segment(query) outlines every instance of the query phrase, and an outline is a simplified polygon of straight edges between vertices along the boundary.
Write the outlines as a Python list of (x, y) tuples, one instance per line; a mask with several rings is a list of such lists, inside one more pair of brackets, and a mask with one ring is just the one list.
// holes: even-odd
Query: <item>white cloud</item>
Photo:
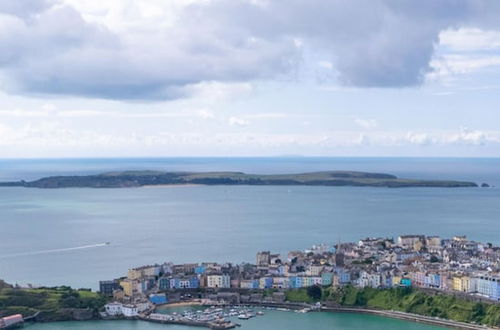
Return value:
[(406, 136), (406, 140), (411, 143), (413, 144), (422, 145), (429, 145), (434, 143), (434, 140), (426, 133), (422, 133), (408, 132)]
[(185, 155), (227, 154), (228, 152), (246, 155), (253, 154), (281, 154), (285, 151), (309, 155), (319, 154), (328, 155), (340, 150), (368, 150), (384, 148), (397, 148), (393, 150), (411, 150), (416, 147), (420, 150), (438, 150), (442, 156), (444, 150), (455, 147), (470, 150), (485, 149), (494, 150), (500, 148), (500, 131), (482, 131), (463, 128), (455, 131), (422, 131), (416, 132), (394, 131), (372, 131), (360, 133), (359, 131), (326, 131), (311, 133), (262, 133), (245, 131), (213, 132), (195, 131), (178, 132), (166, 130), (163, 126), (154, 131), (136, 131), (126, 130), (110, 132), (70, 128), (64, 122), (44, 120), (22, 125), (14, 125), (0, 124), (0, 157), (15, 155), (19, 157), (26, 156), (32, 157), (40, 152), (47, 156), (52, 154), (79, 155), (84, 151), (91, 155), (95, 155), (96, 151), (104, 153), (108, 151), (115, 155), (165, 155), (165, 151), (170, 155), (180, 154)]
[(378, 126), (378, 122), (374, 119), (369, 119), (355, 118), (354, 121), (357, 125), (365, 129), (372, 129), (377, 127)]
[(355, 141), (354, 143), (360, 145), (369, 145), (370, 143), (370, 139), (365, 134), (361, 133)]
[(318, 64), (321, 68), (326, 68), (324, 69), (332, 70), (333, 68), (333, 64), (331, 62), (327, 61), (319, 61)]
[(191, 96), (191, 97), (196, 98), (199, 102), (211, 104), (229, 100), (243, 96), (248, 94), (252, 92), (253, 88), (250, 83), (226, 83), (215, 81), (210, 81), (206, 82), (202, 82), (192, 85), (187, 86), (186, 88)]
[[(336, 74), (328, 78), (355, 87), (394, 87), (418, 85), (431, 70), (430, 61), (440, 37), (444, 45), (483, 45), (496, 39), (499, 7), (492, 1), (461, 1), (452, 3), (428, 1), (420, 2), (416, 5), (412, 2), (345, 0), (328, 3), (321, 0), (291, 0), (286, 2), (261, 0), (170, 0), (89, 1), (67, 0), (27, 1), (21, 5), (19, 0), (2, 0), (0, 10), (0, 73), (5, 91), (28, 95), (64, 95), (125, 100), (161, 100), (188, 97), (194, 93), (206, 98), (208, 102), (250, 90), (253, 81), (293, 78), (300, 67), (307, 66), (306, 49), (315, 54), (325, 54), (331, 62), (322, 61), (319, 66), (334, 68)], [(458, 30), (459, 38), (451, 32), (440, 33), (445, 30), (467, 25), (469, 30)], [(478, 41), (477, 35), (484, 26), (488, 27), (487, 35)]]
[(207, 119), (214, 119), (216, 117), (212, 110), (204, 109), (199, 109), (201, 110), (197, 110), (196, 113), (200, 118)]
[(439, 36), (439, 41), (440, 45), (444, 46), (456, 51), (469, 51), (488, 50), (500, 48), (500, 31), (492, 30), (483, 30), (476, 28), (460, 28), (458, 29), (449, 29), (441, 32)]
[(259, 114), (254, 114), (246, 115), (245, 118), (248, 119), (272, 119), (285, 118), (289, 116), (285, 113), (257, 113)]
[(240, 126), (245, 127), (243, 126), (247, 126), (251, 123), (248, 120), (241, 118), (233, 116), (231, 117), (230, 117), (228, 121), (229, 125), (234, 126)]
[(461, 128), (459, 133), (454, 134), (450, 134), (445, 138), (446, 142), (459, 144), (470, 145), (483, 145), (488, 142), (494, 142), (492, 141), (498, 142), (499, 140), (493, 136), (489, 137), (486, 133), (478, 130), (470, 130), (467, 128)]
[(452, 54), (450, 55), (444, 55), (432, 60), (430, 64), (433, 69), (433, 71), (426, 75), (426, 79), (430, 81), (439, 81), (448, 82), (456, 76), (472, 73), (491, 68), (500, 68), (500, 55), (472, 55)]

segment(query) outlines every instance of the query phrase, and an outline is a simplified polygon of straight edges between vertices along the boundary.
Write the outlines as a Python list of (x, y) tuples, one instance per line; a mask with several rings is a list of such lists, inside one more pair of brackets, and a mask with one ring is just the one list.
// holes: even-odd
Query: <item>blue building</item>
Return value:
[(166, 277), (161, 277), (159, 280), (159, 289), (161, 290), (165, 290), (170, 289), (170, 279)]
[(174, 289), (182, 289), (195, 288), (199, 288), (200, 284), (199, 280), (197, 276), (191, 276), (189, 277), (173, 277), (169, 278), (169, 288)]
[(332, 284), (333, 274), (334, 273), (325, 273), (321, 274), (321, 281), (323, 286), (328, 286)]
[(290, 282), (290, 288), (294, 289), (299, 288), (301, 288), (303, 285), (302, 277), (298, 276), (293, 276), (289, 278)]
[(400, 283), (400, 285), (407, 287), (411, 287), (412, 286), (412, 282), (410, 278), (401, 278)]
[(268, 289), (273, 287), (273, 278), (271, 277), (262, 277), (261, 279), (260, 277), (259, 288), (264, 289)]
[(149, 297), (150, 302), (156, 305), (163, 304), (165, 304), (169, 301), (164, 293), (162, 294), (151, 294)]
[(206, 267), (201, 265), (202, 266), (195, 267), (194, 272), (196, 273), (194, 274), (202, 275), (200, 274), (205, 274), (206, 270)]
[(351, 274), (348, 272), (343, 271), (339, 271), (337, 274), (339, 278), (339, 283), (343, 285), (348, 284), (351, 282)]

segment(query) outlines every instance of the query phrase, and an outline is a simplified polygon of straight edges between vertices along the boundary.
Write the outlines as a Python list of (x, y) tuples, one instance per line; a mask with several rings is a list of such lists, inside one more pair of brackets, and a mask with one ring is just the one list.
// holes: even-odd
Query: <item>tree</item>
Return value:
[(307, 288), (307, 293), (310, 298), (316, 301), (321, 299), (322, 295), (322, 289), (318, 285), (314, 285)]

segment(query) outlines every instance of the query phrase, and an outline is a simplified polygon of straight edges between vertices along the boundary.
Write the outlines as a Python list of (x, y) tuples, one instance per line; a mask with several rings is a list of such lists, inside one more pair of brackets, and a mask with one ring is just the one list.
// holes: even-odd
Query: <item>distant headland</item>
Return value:
[(477, 183), (465, 181), (443, 180), (424, 180), (399, 178), (390, 174), (349, 171), (328, 171), (292, 174), (248, 174), (240, 172), (174, 172), (152, 171), (124, 171), (120, 172), (112, 172), (94, 175), (70, 176), (58, 176), (46, 177), (32, 181), (0, 182), (0, 187), (55, 188), (120, 188), (149, 186), (197, 184), (202, 185), (271, 185), (294, 186), (346, 186), (399, 188), (408, 187), (440, 187), (444, 188), (467, 187), (478, 187)]

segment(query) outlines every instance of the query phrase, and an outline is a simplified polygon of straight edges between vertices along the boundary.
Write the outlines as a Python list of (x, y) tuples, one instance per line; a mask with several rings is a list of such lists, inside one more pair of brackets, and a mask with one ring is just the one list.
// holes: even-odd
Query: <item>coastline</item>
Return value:
[(473, 330), (500, 329), (496, 327), (491, 327), (456, 321), (448, 319), (444, 319), (421, 315), (398, 311), (382, 310), (363, 308), (337, 307), (322, 307), (320, 311), (335, 313), (355, 313), (375, 315), (383, 317), (398, 319), (413, 322), (439, 326), (456, 329)]
[(206, 186), (203, 184), (197, 184), (191, 183), (187, 183), (185, 184), (168, 184), (150, 185), (145, 185), (137, 187), (138, 188), (182, 188), (195, 187), (202, 186)]

